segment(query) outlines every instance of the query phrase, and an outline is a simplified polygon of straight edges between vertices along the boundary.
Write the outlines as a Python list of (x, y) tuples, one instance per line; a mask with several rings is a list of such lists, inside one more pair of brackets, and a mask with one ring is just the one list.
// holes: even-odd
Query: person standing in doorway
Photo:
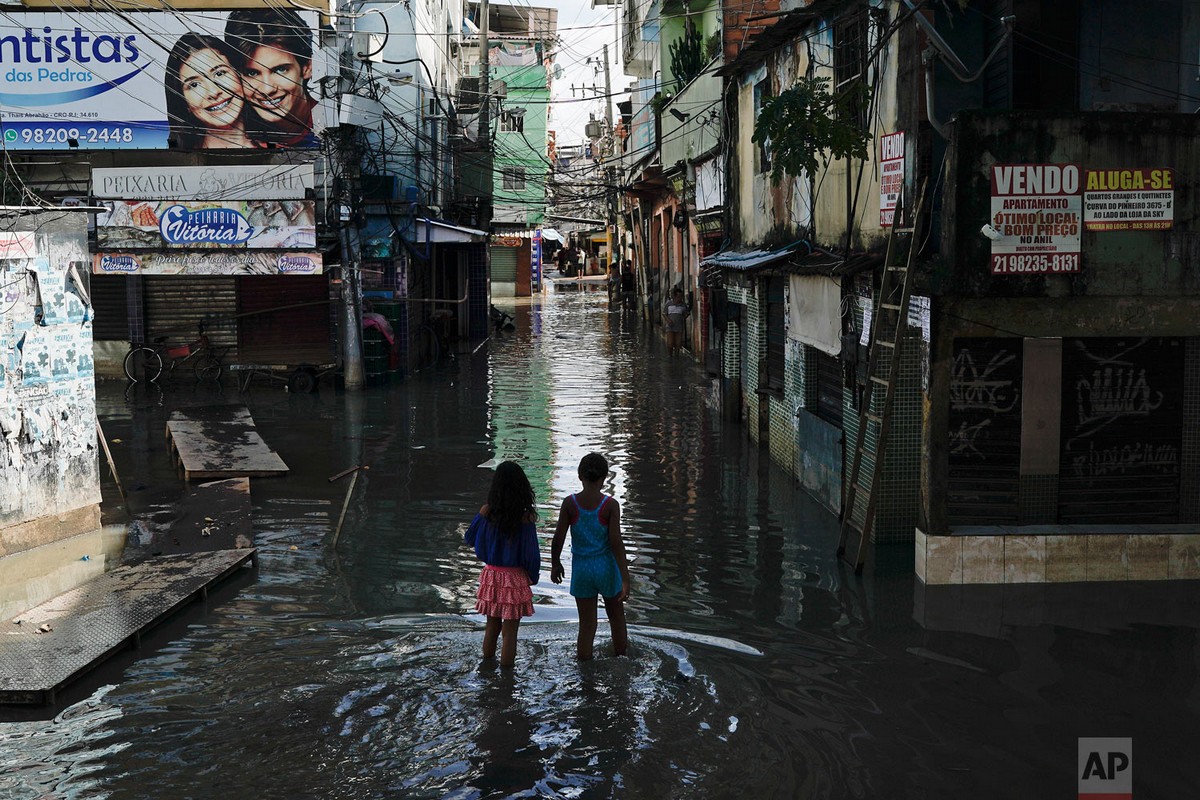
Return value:
[(681, 351), (684, 334), (686, 317), (690, 314), (690, 306), (685, 302), (683, 291), (677, 287), (672, 290), (670, 299), (665, 306), (663, 314), (669, 355), (674, 356)]
[(619, 279), (619, 293), (621, 306), (623, 310), (633, 310), (636, 306), (636, 280), (633, 272), (632, 261), (627, 259), (624, 263), (624, 266)]
[(478, 512), (464, 536), (465, 544), (474, 548), (477, 558), (485, 563), (480, 575), (475, 609), (487, 618), (482, 647), (483, 660), (488, 661), (495, 657), (498, 639), (503, 636), (499, 665), (510, 668), (515, 662), (517, 636), (521, 619), (534, 613), (531, 587), (539, 581), (541, 560), (535, 525), (537, 516), (534, 492), (522, 468), (513, 461), (505, 461), (497, 466), (486, 504)]
[(599, 453), (589, 453), (580, 461), (578, 473), (583, 489), (563, 499), (552, 543), (552, 581), (557, 584), (564, 580), (564, 567), (560, 560), (568, 527), (571, 533), (572, 573), (569, 592), (575, 597), (579, 616), (577, 658), (581, 661), (592, 660), (597, 624), (597, 598), (602, 597), (611, 630), (614, 656), (626, 655), (628, 641), (624, 604), (630, 594), (630, 579), (627, 559), (620, 531), (620, 505), (615, 499), (603, 493), (602, 487), (609, 473), (607, 461)]

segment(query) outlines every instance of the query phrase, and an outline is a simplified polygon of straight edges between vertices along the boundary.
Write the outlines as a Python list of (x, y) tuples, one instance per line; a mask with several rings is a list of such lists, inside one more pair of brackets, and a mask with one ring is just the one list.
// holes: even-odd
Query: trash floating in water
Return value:
[(35, 632), (39, 634), (43, 634), (51, 632), (53, 629), (48, 623), (44, 623), (44, 624), (38, 627)]
[(298, 546), (294, 545), (293, 545), (289, 547), (289, 551), (298, 551)]
[(205, 516), (204, 519), (205, 522), (215, 522), (215, 518)]
[(691, 642), (720, 648), (748, 655), (763, 656), (762, 651), (750, 646), (731, 639), (670, 629), (666, 629), (649, 626), (632, 625), (628, 626), (629, 632), (635, 632), (649, 636)]
[(90, 555), (83, 555), (80, 560), (83, 561), (90, 561)]
[(492, 458), (478, 465), (479, 468), (494, 469), (500, 462), (496, 458)]

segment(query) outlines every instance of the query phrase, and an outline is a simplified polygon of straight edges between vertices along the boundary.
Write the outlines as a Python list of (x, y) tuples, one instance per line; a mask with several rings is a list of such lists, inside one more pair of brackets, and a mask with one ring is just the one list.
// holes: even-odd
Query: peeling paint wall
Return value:
[(74, 535), (91, 527), (100, 497), (97, 449), (91, 311), (87, 298), (88, 255), (85, 214), (53, 211), (5, 217), (0, 235), (0, 547), (0, 555)]

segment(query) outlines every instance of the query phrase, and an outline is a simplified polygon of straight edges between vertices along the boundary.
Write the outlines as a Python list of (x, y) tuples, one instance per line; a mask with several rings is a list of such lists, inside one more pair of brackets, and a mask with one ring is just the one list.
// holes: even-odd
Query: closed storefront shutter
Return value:
[(238, 343), (242, 361), (249, 362), (296, 363), (327, 363), (331, 357), (332, 343), (328, 279), (323, 275), (307, 276), (244, 276), (238, 278)]
[(93, 330), (93, 339), (100, 341), (129, 341), (127, 298), (127, 277), (120, 275), (107, 275), (93, 274), (90, 278), (90, 297), (94, 313)]
[(516, 278), (518, 249), (510, 247), (491, 247), (490, 251), (491, 261), (491, 280), (495, 283), (516, 283)]
[(167, 276), (145, 276), (143, 285), (146, 321), (146, 338), (151, 341), (156, 337), (165, 336), (172, 342), (192, 341), (196, 338), (198, 323), (205, 320), (211, 344), (217, 348), (233, 348), (226, 357), (227, 361), (235, 357), (237, 338), (235, 314), (237, 309), (236, 290), (236, 278), (223, 276), (202, 276), (171, 275)]
[(1021, 457), (1022, 389), (1024, 344), (1021, 338), (961, 338), (954, 341), (954, 360), (950, 386), (948, 487), (950, 524), (955, 525), (1017, 524), (1019, 515), (1018, 500)]
[(843, 384), (841, 363), (838, 358), (813, 348), (808, 348), (816, 371), (816, 416), (840, 428), (843, 424)]
[(1063, 340), (1061, 454), (1059, 492), (1059, 523), (1064, 524), (1178, 524), (1183, 431), (1184, 341), (1176, 338), (1082, 338)]

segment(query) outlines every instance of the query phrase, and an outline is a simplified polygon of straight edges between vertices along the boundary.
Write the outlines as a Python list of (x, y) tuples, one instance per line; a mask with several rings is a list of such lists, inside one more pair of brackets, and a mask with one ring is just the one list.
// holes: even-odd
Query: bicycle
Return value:
[(448, 345), (450, 338), (447, 331), (454, 317), (454, 312), (446, 309), (439, 309), (432, 312), (429, 319), (414, 330), (411, 345), (416, 370), (420, 370), (437, 364), (445, 354), (454, 357)]
[(168, 360), (166, 369), (169, 378), (180, 364), (191, 362), (194, 374), (198, 381), (219, 381), (224, 369), (223, 359), (230, 348), (218, 350), (212, 346), (205, 331), (205, 324), (202, 320), (198, 325), (198, 337), (195, 341), (178, 345), (167, 345), (165, 336), (154, 338), (152, 347), (145, 344), (134, 344), (124, 358), (123, 367), (127, 378), (133, 383), (141, 382), (156, 383), (162, 375), (164, 368), (164, 354)]

